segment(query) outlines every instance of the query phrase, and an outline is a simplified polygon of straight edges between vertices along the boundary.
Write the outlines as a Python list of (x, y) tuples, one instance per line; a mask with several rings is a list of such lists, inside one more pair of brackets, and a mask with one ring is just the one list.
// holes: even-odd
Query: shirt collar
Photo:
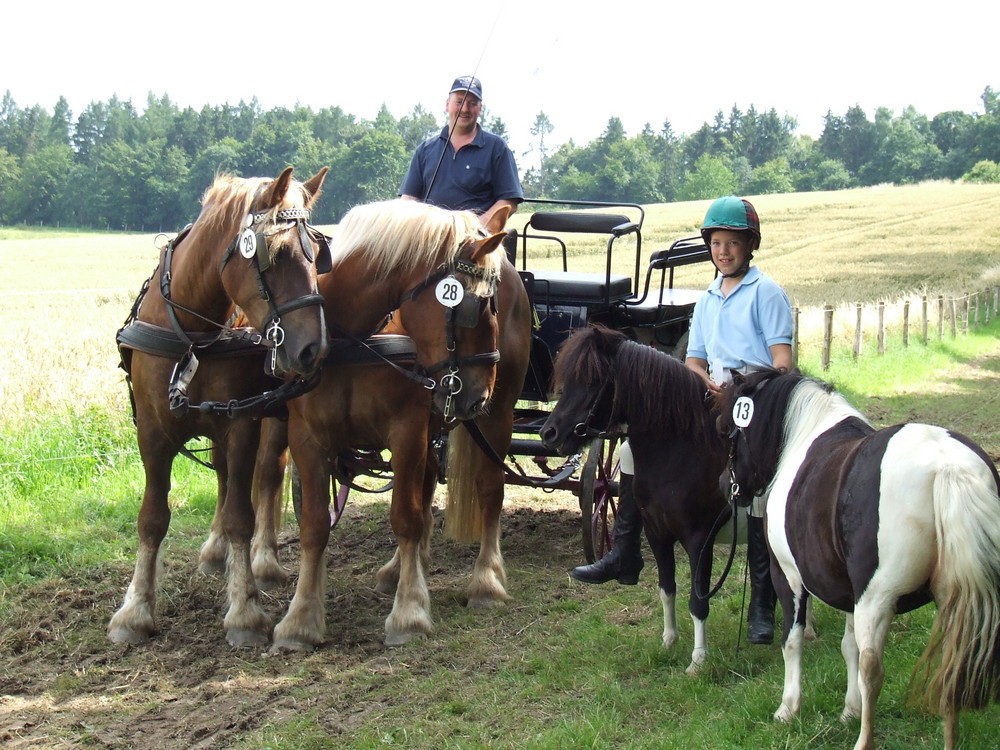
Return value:
[[(760, 277), (760, 270), (756, 267), (752, 265), (734, 289), (733, 293), (741, 287), (750, 285), (756, 283)], [(713, 281), (708, 290), (709, 292), (717, 294), (721, 296), (721, 287), (724, 277), (719, 274)]]

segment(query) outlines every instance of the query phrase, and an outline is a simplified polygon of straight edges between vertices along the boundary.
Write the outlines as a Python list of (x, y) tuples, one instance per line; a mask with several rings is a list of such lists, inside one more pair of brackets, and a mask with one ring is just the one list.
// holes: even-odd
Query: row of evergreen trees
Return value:
[[(257, 101), (181, 109), (166, 97), (149, 96), (141, 113), (130, 101), (91, 102), (75, 119), (64, 97), (49, 111), (40, 106), (19, 109), (8, 90), (0, 104), (0, 224), (38, 224), (154, 231), (178, 229), (197, 215), (199, 197), (220, 170), (240, 175), (275, 175), (289, 163), (305, 178), (324, 165), (332, 167), (314, 221), (333, 224), (353, 204), (394, 197), (414, 147), (442, 126), (437, 117), (419, 106), (397, 121), (384, 106), (373, 121), (361, 120), (337, 107), (262, 110)], [(611, 117), (603, 135), (582, 146), (571, 141), (554, 148), (546, 141), (555, 128), (543, 111), (534, 119), (529, 151), (517, 155), (527, 197), (551, 197), (650, 203), (715, 197), (727, 193), (754, 194), (838, 189), (884, 183), (902, 184), (938, 178), (1000, 181), (1000, 97), (988, 86), (982, 96), (984, 113), (942, 112), (930, 119), (910, 107), (898, 115), (881, 107), (871, 121), (859, 106), (839, 116), (829, 112), (819, 139), (795, 134), (796, 120), (773, 110), (721, 113), (690, 135), (675, 135), (668, 121), (656, 132), (648, 124), (639, 135), (628, 137), (619, 118)], [(486, 112), (483, 122), (488, 129), (509, 138), (504, 121)]]

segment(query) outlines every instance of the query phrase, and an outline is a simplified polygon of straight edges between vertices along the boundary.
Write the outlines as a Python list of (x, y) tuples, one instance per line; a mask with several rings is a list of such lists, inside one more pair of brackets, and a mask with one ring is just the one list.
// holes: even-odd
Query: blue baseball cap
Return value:
[(481, 100), (483, 99), (481, 82), (478, 78), (471, 76), (462, 76), (455, 79), (450, 90), (449, 94), (461, 91), (466, 91)]

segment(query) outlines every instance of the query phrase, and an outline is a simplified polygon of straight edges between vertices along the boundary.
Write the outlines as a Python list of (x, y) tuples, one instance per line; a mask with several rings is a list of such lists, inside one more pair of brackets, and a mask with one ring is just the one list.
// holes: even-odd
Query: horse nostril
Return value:
[(543, 446), (550, 448), (554, 446), (552, 444), (555, 438), (556, 430), (552, 426), (543, 426), (539, 433)]

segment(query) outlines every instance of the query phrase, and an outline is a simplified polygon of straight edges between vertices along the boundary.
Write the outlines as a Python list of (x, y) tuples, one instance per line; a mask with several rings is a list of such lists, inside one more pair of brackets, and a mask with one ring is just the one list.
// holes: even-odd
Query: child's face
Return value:
[(723, 274), (730, 274), (735, 272), (743, 266), (750, 251), (747, 234), (728, 230), (717, 230), (711, 233), (710, 244), (710, 250), (715, 264)]

